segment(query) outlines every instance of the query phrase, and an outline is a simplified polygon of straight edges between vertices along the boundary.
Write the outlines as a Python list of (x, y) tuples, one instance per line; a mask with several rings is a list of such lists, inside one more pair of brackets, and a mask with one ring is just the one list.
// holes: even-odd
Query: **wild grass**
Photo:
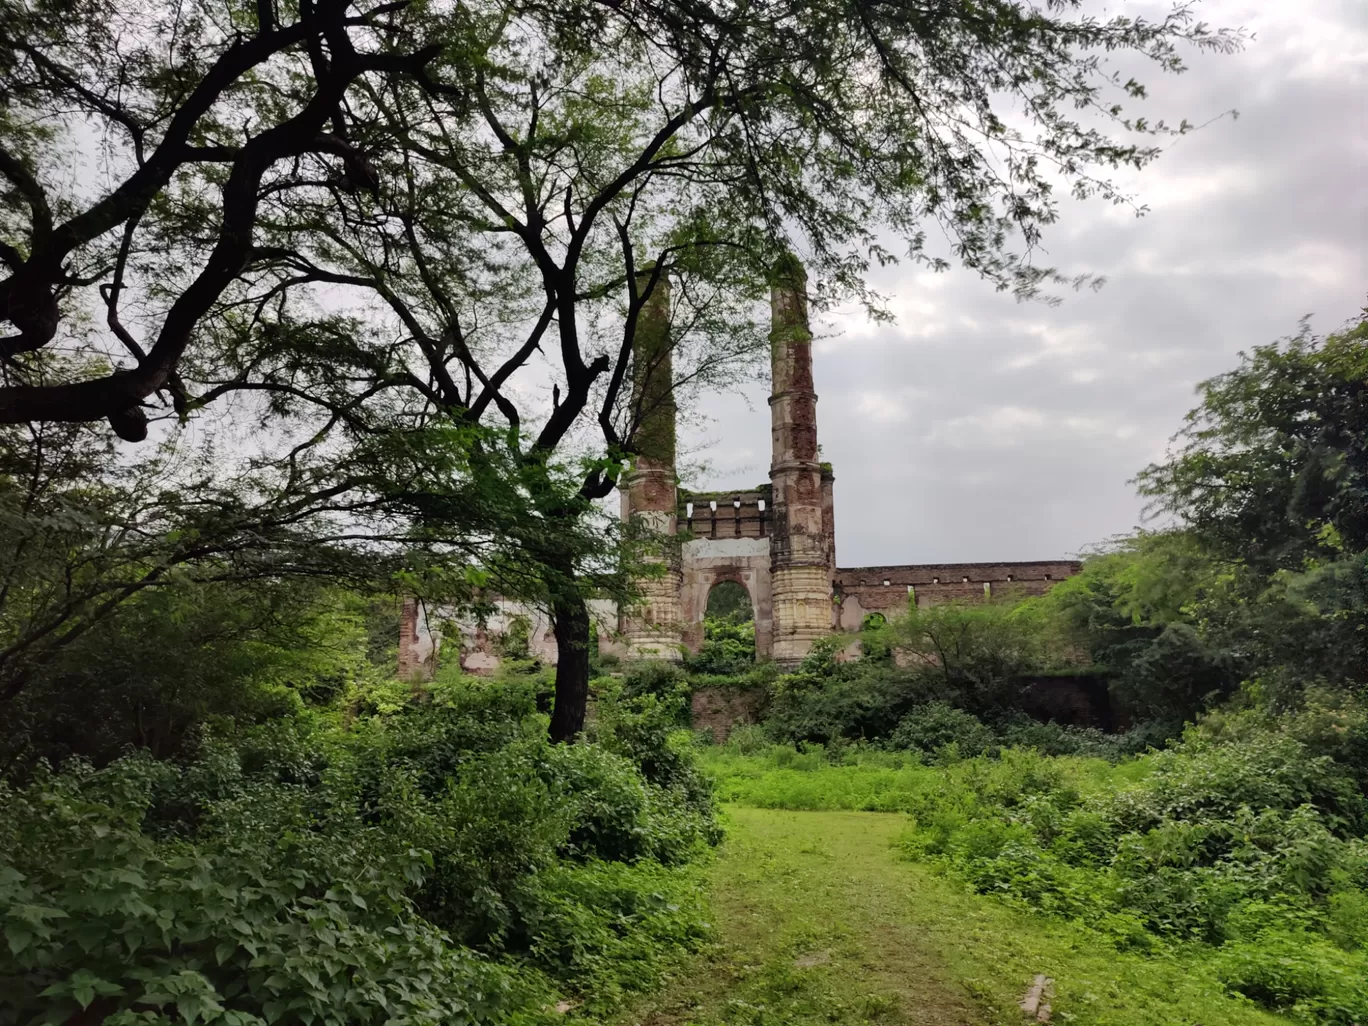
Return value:
[[(906, 817), (854, 812), (795, 812), (734, 806), (727, 811), (728, 837), (709, 877), (717, 941), (657, 994), (632, 1007), (618, 1022), (720, 1026), (1019, 1026), (1025, 1020), (1017, 1005), (1036, 973), (1054, 979), (1053, 1022), (1077, 1026), (1275, 1026), (1289, 1022), (1225, 991), (1208, 965), (1179, 951), (1157, 959), (1099, 944), (1090, 930), (989, 900), (927, 866), (897, 860), (892, 850)], [(840, 779), (835, 767), (811, 772), (823, 779)]]
[[(935, 901), (958, 907), (962, 931), (947, 928), (946, 944), (981, 948), (989, 963), (1015, 951), (1060, 972), (1060, 1002), (1080, 1023), (1258, 1022), (1255, 1006), (1295, 1022), (1352, 1026), (1368, 1021), (1368, 811), (1355, 762), (1340, 751), (1355, 751), (1364, 724), (1354, 711), (1321, 711), (1275, 721), (1253, 716), (1213, 720), (1169, 750), (1117, 762), (1007, 748), (990, 757), (960, 759), (952, 745), (939, 750), (930, 766), (920, 756), (851, 745), (803, 750), (758, 744), (752, 736), (701, 755), (722, 799), (764, 810), (859, 810), (908, 814), (883, 817), (899, 857), (916, 865), (908, 884), (925, 891), (932, 876), (943, 880)], [(1168, 986), (1191, 999), (1158, 1011)]]
[[(1002, 760), (958, 760), (948, 753), (939, 765), (926, 765), (915, 753), (883, 751), (854, 745), (830, 749), (814, 744), (800, 752), (789, 746), (773, 745), (746, 752), (734, 746), (701, 747), (698, 764), (713, 778), (719, 800), (761, 808), (820, 811), (848, 810), (853, 811), (911, 812), (930, 794), (951, 781), (973, 774), (1001, 772)], [(1088, 794), (1132, 784), (1149, 773), (1149, 763), (1132, 759), (1114, 765), (1104, 760), (1075, 757), (1056, 757), (1051, 761), (1063, 780), (1081, 793)]]

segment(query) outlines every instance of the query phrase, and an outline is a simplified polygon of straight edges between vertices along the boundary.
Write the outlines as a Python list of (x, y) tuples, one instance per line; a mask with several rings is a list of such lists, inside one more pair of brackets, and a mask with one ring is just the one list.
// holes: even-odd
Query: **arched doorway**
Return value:
[(750, 594), (742, 583), (732, 580), (722, 580), (715, 584), (709, 591), (705, 616), (709, 619), (725, 620), (730, 623), (745, 623), (754, 621), (754, 610)]
[(709, 589), (703, 626), (703, 642), (698, 652), (689, 660), (691, 669), (703, 673), (729, 675), (745, 673), (754, 665), (756, 657), (755, 611), (750, 593), (740, 581), (725, 579), (717, 582)]

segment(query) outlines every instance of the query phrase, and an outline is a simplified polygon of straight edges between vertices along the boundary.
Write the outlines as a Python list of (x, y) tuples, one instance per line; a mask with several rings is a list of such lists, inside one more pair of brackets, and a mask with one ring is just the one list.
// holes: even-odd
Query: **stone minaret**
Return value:
[(676, 408), (672, 387), (672, 361), (668, 282), (662, 275), (640, 313), (633, 342), (633, 406), (641, 418), (637, 434), (638, 455), (623, 480), (622, 519), (636, 521), (638, 526), (665, 539), (660, 553), (648, 559), (665, 565), (664, 575), (643, 578), (638, 584), (641, 595), (638, 605), (623, 612), (622, 633), (632, 657), (680, 660), (683, 635), (681, 596), (682, 576), (677, 553), (670, 545), (677, 531)]
[(774, 510), (771, 550), (774, 661), (792, 667), (807, 654), (814, 641), (832, 631), (832, 568), (824, 516), (823, 470), (817, 454), (816, 395), (813, 389), (811, 346), (805, 275), (798, 261), (791, 257), (777, 264), (772, 292), (772, 394), (770, 400), (773, 444), (771, 474)]

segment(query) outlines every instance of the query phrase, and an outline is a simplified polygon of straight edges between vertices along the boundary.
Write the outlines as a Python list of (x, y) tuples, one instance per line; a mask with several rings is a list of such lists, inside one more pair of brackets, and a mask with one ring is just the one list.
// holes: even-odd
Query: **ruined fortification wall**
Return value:
[(968, 601), (1044, 594), (1055, 583), (1079, 572), (1082, 565), (1080, 561), (1054, 560), (1004, 563), (960, 563), (865, 567), (836, 570), (833, 576), (834, 628), (845, 631), (858, 631), (869, 613), (878, 613), (889, 619), (902, 615), (914, 600), (918, 607), (954, 600)]
[(767, 538), (772, 532), (771, 486), (765, 485), (752, 490), (704, 492), (681, 491), (677, 515), (678, 529), (696, 539)]
[(750, 596), (756, 625), (758, 657), (768, 658), (772, 633), (772, 605), (770, 539), (773, 516), (768, 485), (753, 490), (736, 492), (682, 492), (678, 520), (687, 539), (681, 547), (682, 585), (680, 608), (684, 621), (683, 642), (690, 651), (697, 652), (703, 643), (703, 623), (711, 590), (724, 580), (742, 585)]
[(764, 708), (765, 694), (762, 690), (730, 687), (703, 687), (694, 691), (691, 701), (691, 722), (694, 730), (708, 730), (716, 744), (724, 744), (734, 726), (757, 723)]
[[(494, 599), (495, 611), (481, 620), (459, 611), (437, 607), (431, 608), (412, 597), (404, 599), (401, 609), (398, 676), (405, 680), (430, 680), (439, 665), (449, 666), (455, 659), (463, 670), (474, 675), (490, 675), (497, 671), (505, 657), (505, 640), (515, 626), (526, 629), (529, 656), (545, 665), (556, 665), (559, 653), (548, 611), (532, 604), (500, 598)], [(620, 634), (618, 606), (613, 601), (591, 599), (587, 604), (599, 637), (599, 652), (624, 657), (630, 654)]]

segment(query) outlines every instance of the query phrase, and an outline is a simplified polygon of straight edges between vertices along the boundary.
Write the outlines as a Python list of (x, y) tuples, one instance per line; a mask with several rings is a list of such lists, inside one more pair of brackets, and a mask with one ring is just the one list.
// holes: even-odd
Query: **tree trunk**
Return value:
[(554, 631), (558, 649), (554, 698), (549, 734), (553, 743), (570, 742), (582, 731), (586, 716), (589, 681), (590, 618), (586, 603), (580, 594), (572, 592), (556, 599), (553, 605)]

